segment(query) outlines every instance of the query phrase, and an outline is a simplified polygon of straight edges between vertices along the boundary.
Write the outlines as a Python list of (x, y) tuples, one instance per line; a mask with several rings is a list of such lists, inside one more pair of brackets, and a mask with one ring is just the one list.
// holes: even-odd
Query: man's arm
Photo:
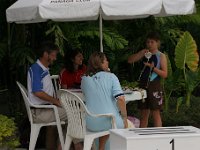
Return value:
[(33, 94), (39, 98), (45, 101), (47, 101), (57, 106), (61, 106), (59, 99), (57, 99), (51, 96), (44, 92), (34, 92)]

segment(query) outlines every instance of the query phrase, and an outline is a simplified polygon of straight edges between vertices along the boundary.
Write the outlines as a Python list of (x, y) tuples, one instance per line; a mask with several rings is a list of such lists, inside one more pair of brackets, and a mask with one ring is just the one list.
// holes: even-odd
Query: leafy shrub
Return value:
[(126, 90), (124, 89), (129, 89), (133, 90), (134, 88), (138, 88), (138, 82), (129, 82), (126, 80), (124, 80), (120, 82), (123, 89)]
[[(163, 126), (194, 126), (200, 128), (200, 124), (199, 120), (200, 116), (200, 97), (196, 97), (192, 96), (191, 99), (191, 106), (189, 107), (187, 107), (185, 103), (182, 103), (179, 108), (179, 110), (180, 111), (176, 112), (177, 98), (170, 98), (168, 111), (165, 111), (165, 110), (161, 113), (162, 117)], [(136, 118), (140, 118), (139, 110), (137, 108), (137, 101), (133, 101), (135, 102), (129, 102), (127, 105), (127, 109), (128, 115), (138, 117)], [(149, 127), (153, 126), (153, 123), (152, 116), (150, 116), (149, 121)]]
[(176, 106), (177, 102), (176, 99), (171, 99), (170, 102), (169, 110), (166, 112), (164, 111), (162, 115), (163, 121), (163, 126), (185, 126), (189, 125), (197, 127), (200, 127), (199, 119), (200, 117), (200, 97), (196, 97), (192, 96), (191, 99), (191, 106), (189, 107), (185, 106), (187, 105), (185, 104), (180, 105), (179, 111), (177, 113), (176, 110)]
[(19, 144), (19, 140), (16, 135), (17, 128), (13, 119), (6, 117), (8, 116), (2, 115), (0, 113), (0, 148), (5, 147), (13, 148), (18, 146)]

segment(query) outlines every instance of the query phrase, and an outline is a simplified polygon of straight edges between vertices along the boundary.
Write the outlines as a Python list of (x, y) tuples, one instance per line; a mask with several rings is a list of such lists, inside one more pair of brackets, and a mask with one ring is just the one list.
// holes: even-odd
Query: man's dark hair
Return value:
[(148, 32), (147, 39), (152, 39), (158, 41), (160, 41), (160, 34), (158, 32), (154, 31), (153, 31), (149, 33)]
[(36, 50), (37, 50), (36, 53), (39, 59), (40, 58), (43, 56), (44, 52), (47, 52), (49, 54), (54, 51), (59, 51), (59, 47), (52, 42), (48, 41), (44, 41), (46, 42), (42, 42)]

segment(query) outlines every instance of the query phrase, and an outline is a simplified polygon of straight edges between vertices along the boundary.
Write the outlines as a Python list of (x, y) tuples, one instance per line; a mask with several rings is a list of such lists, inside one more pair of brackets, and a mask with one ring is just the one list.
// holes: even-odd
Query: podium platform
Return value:
[(110, 130), (110, 150), (200, 150), (200, 129), (196, 128), (192, 126), (178, 126), (174, 127), (165, 127), (149, 128), (145, 128), (123, 129), (114, 129)]

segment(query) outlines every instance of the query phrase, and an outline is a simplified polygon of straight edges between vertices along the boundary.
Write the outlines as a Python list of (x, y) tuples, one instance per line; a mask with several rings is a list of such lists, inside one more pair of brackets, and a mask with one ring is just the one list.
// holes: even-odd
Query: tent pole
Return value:
[(99, 22), (99, 26), (100, 38), (100, 51), (103, 52), (103, 39), (102, 26), (102, 15), (100, 10)]

